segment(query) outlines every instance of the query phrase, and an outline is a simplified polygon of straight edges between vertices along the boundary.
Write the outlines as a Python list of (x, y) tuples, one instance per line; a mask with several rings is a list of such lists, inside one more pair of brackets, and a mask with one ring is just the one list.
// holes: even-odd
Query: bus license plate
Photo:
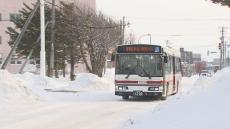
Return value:
[(133, 96), (143, 96), (143, 92), (141, 91), (133, 91)]

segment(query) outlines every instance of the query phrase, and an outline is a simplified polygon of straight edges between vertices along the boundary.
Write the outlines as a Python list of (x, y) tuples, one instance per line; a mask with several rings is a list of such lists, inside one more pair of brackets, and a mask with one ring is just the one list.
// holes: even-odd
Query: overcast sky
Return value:
[[(226, 37), (229, 41), (230, 39), (230, 8), (224, 7), (217, 5), (205, 0), (97, 0), (97, 8), (109, 16), (114, 17), (112, 18), (121, 19), (124, 15), (127, 21), (131, 22), (131, 26), (127, 29), (127, 32), (132, 31), (139, 37), (144, 34), (151, 33), (152, 35), (152, 44), (165, 44), (165, 41), (168, 40), (176, 47), (183, 47), (187, 50), (191, 50), (196, 53), (202, 53), (203, 58), (207, 58), (207, 50), (214, 51), (218, 51), (217, 47), (219, 42), (220, 32), (220, 27), (223, 26), (228, 27), (227, 31), (229, 31), (229, 33), (226, 33)], [(148, 41), (149, 37), (145, 37), (141, 38), (141, 43), (149, 43)]]

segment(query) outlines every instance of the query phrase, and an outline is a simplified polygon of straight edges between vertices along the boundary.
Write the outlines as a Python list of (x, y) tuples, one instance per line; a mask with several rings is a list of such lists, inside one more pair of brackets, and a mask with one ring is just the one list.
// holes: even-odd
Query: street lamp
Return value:
[(150, 40), (150, 45), (152, 41), (152, 37), (150, 33), (142, 35), (141, 35), (138, 40), (138, 44), (140, 44), (141, 37), (142, 38), (146, 36), (149, 36)]

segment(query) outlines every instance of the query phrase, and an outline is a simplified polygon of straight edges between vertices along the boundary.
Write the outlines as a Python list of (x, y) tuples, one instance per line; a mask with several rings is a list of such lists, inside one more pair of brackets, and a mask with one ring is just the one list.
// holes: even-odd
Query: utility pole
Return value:
[(121, 30), (122, 43), (124, 46), (125, 42), (125, 29), (127, 25), (131, 25), (130, 24), (128, 21), (126, 24), (125, 16), (123, 16), (123, 19), (121, 21), (121, 28), (122, 32)]
[(150, 38), (150, 46), (152, 43), (152, 36), (153, 35), (149, 34)]
[(219, 62), (220, 69), (222, 69), (222, 43), (219, 44), (221, 45), (220, 52), (220, 61), (219, 59), (220, 64)]
[(125, 16), (123, 16), (122, 27), (122, 43), (124, 46), (125, 42), (125, 25), (126, 27), (125, 22)]
[(228, 57), (227, 62), (228, 60), (228, 67), (229, 65), (229, 61), (230, 63), (229, 56), (229, 49), (228, 51)]
[(224, 55), (225, 41), (224, 35), (225, 33), (225, 27), (222, 27), (221, 30), (221, 36), (220, 40), (221, 38), (220, 49), (220, 68), (221, 70), (224, 66), (224, 61), (225, 63), (224, 59)]
[(225, 42), (224, 42), (224, 67), (226, 67), (227, 63), (227, 48), (226, 50), (227, 45), (226, 47), (227, 43)]
[(31, 21), (39, 6), (39, 2), (37, 2), (35, 6), (33, 11), (31, 13), (26, 21), (26, 22), (23, 27), (21, 32), (17, 37), (14, 43), (14, 45), (11, 50), (10, 52), (4, 61), (1, 67), (1, 69), (6, 69), (7, 65), (15, 51), (15, 50), (19, 44), (21, 40), (29, 25)]
[(45, 54), (46, 56), (45, 49), (45, 11), (44, 4), (44, 0), (40, 0), (40, 21), (41, 35), (40, 33), (41, 37), (41, 44), (40, 59), (40, 75), (43, 77), (47, 76), (46, 75), (46, 59)]
[(228, 66), (230, 66), (230, 58), (229, 60), (230, 56), (229, 53), (230, 55), (229, 51), (230, 52), (229, 50), (230, 46), (230, 44), (227, 44), (227, 51), (228, 55), (227, 59), (228, 63)]
[(121, 36), (120, 41), (120, 45), (124, 44), (123, 43), (123, 22), (124, 21), (120, 20), (120, 36), (121, 34), (120, 38)]
[(52, 78), (54, 71), (53, 73), (54, 69), (54, 62), (55, 58), (54, 60), (55, 56), (54, 58), (55, 54), (54, 46), (55, 38), (55, 21), (56, 23), (55, 18), (55, 2), (56, 4), (55, 0), (52, 0), (52, 20), (51, 24), (52, 22), (51, 31), (51, 45), (50, 60), (50, 69), (49, 73)]
[[(39, 36), (31, 50), (25, 61), (22, 65), (19, 71), (20, 74), (22, 74), (25, 67), (27, 63), (30, 59), (36, 47), (38, 46), (41, 39), (41, 36)], [(51, 22), (47, 22), (45, 28), (46, 29), (50, 23)]]

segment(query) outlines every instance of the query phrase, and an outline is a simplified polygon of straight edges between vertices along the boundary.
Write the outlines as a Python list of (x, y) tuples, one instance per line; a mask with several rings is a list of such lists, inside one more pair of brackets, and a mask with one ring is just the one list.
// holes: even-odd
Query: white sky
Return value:
[[(128, 32), (133, 31), (136, 35), (138, 37), (144, 34), (151, 33), (152, 35), (152, 44), (165, 44), (165, 41), (168, 40), (173, 43), (176, 47), (185, 47), (186, 50), (191, 50), (196, 53), (202, 53), (202, 57), (207, 59), (207, 50), (218, 51), (217, 47), (220, 40), (219, 38), (221, 34), (220, 29), (221, 26), (225, 26), (229, 28), (228, 30), (225, 30), (230, 32), (230, 8), (224, 7), (217, 5), (205, 0), (97, 0), (97, 8), (109, 16), (113, 17), (119, 20), (123, 16), (127, 16), (126, 20), (130, 22), (131, 24), (130, 28), (127, 29)], [(141, 38), (141, 41), (149, 43), (147, 35), (146, 37)], [(230, 40), (230, 33), (226, 33), (226, 39)], [(229, 20), (222, 20), (227, 19)], [(179, 35), (181, 36), (174, 36)]]

